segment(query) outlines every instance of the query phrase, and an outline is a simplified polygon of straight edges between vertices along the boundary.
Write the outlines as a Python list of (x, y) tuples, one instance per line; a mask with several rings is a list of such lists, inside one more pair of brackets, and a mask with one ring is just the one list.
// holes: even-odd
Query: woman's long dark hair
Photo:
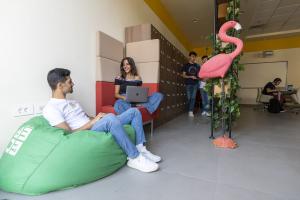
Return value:
[(138, 75), (136, 66), (134, 61), (133, 58), (129, 57), (126, 57), (122, 59), (120, 66), (121, 77), (125, 79), (126, 77), (126, 73), (123, 67), (123, 64), (126, 59), (131, 67), (130, 73), (135, 76), (137, 76)]

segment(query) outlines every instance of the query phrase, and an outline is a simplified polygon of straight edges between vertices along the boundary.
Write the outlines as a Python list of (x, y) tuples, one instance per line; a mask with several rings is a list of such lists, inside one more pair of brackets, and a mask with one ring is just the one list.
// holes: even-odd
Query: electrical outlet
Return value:
[(34, 113), (34, 108), (32, 104), (23, 104), (21, 105), (16, 105), (15, 109), (13, 111), (13, 116), (16, 117), (29, 115), (33, 115)]
[(35, 104), (34, 107), (34, 113), (37, 114), (41, 114), (42, 113), (45, 106), (45, 104)]

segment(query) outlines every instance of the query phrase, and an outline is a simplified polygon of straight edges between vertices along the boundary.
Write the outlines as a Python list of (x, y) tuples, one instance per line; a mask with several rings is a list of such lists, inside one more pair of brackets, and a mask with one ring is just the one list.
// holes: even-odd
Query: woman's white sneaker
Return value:
[(140, 153), (138, 157), (134, 158), (135, 159), (128, 158), (127, 166), (128, 166), (132, 168), (136, 169), (140, 171), (150, 173), (148, 172), (153, 172), (159, 169), (159, 165), (156, 163), (150, 160), (145, 157)]

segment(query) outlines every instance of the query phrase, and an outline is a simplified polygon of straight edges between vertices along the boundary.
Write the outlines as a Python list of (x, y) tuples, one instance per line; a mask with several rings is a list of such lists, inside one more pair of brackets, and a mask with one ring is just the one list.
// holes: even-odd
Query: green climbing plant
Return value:
[[(221, 127), (222, 118), (227, 122), (226, 125), (228, 128), (230, 113), (231, 115), (231, 122), (235, 121), (239, 118), (240, 114), (240, 108), (237, 93), (240, 87), (239, 85), (239, 81), (238, 77), (239, 71), (243, 70), (243, 65), (238, 62), (240, 62), (241, 54), (234, 59), (234, 60), (227, 74), (224, 78), (224, 84), (229, 86), (228, 90), (225, 94), (224, 107), (226, 111), (224, 115), (222, 114), (222, 110), (221, 93), (212, 94), (212, 88), (216, 85), (221, 88), (221, 78), (208, 79), (205, 89), (208, 92), (209, 98), (214, 100), (214, 110), (213, 121), (214, 129), (217, 129)], [(239, 21), (240, 5), (240, 0), (229, 0), (228, 3), (226, 21), (232, 20)], [(216, 47), (214, 49), (213, 55), (221, 53), (230, 53), (234, 51), (235, 47), (233, 44), (227, 44), (226, 46), (222, 46), (222, 42), (217, 38), (215, 43)], [(232, 29), (228, 31), (228, 35), (240, 38), (240, 33)], [(213, 36), (210, 38), (213, 39)]]

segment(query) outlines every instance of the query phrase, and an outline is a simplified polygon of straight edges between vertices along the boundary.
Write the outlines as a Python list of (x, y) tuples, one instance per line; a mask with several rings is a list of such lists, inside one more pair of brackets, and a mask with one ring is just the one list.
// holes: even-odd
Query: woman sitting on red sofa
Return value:
[[(116, 101), (114, 105), (114, 109), (117, 114), (120, 114), (133, 106), (130, 103), (126, 101), (126, 90), (127, 86), (141, 86), (142, 84), (142, 80), (140, 76), (138, 75), (136, 66), (134, 60), (130, 57), (126, 57), (122, 59), (120, 66), (120, 73), (121, 75), (115, 78), (115, 96), (118, 100)], [(154, 113), (157, 109), (159, 105), (163, 98), (162, 94), (158, 92), (154, 92), (150, 97), (149, 95), (148, 100), (146, 103), (138, 104), (146, 108), (150, 114)]]

